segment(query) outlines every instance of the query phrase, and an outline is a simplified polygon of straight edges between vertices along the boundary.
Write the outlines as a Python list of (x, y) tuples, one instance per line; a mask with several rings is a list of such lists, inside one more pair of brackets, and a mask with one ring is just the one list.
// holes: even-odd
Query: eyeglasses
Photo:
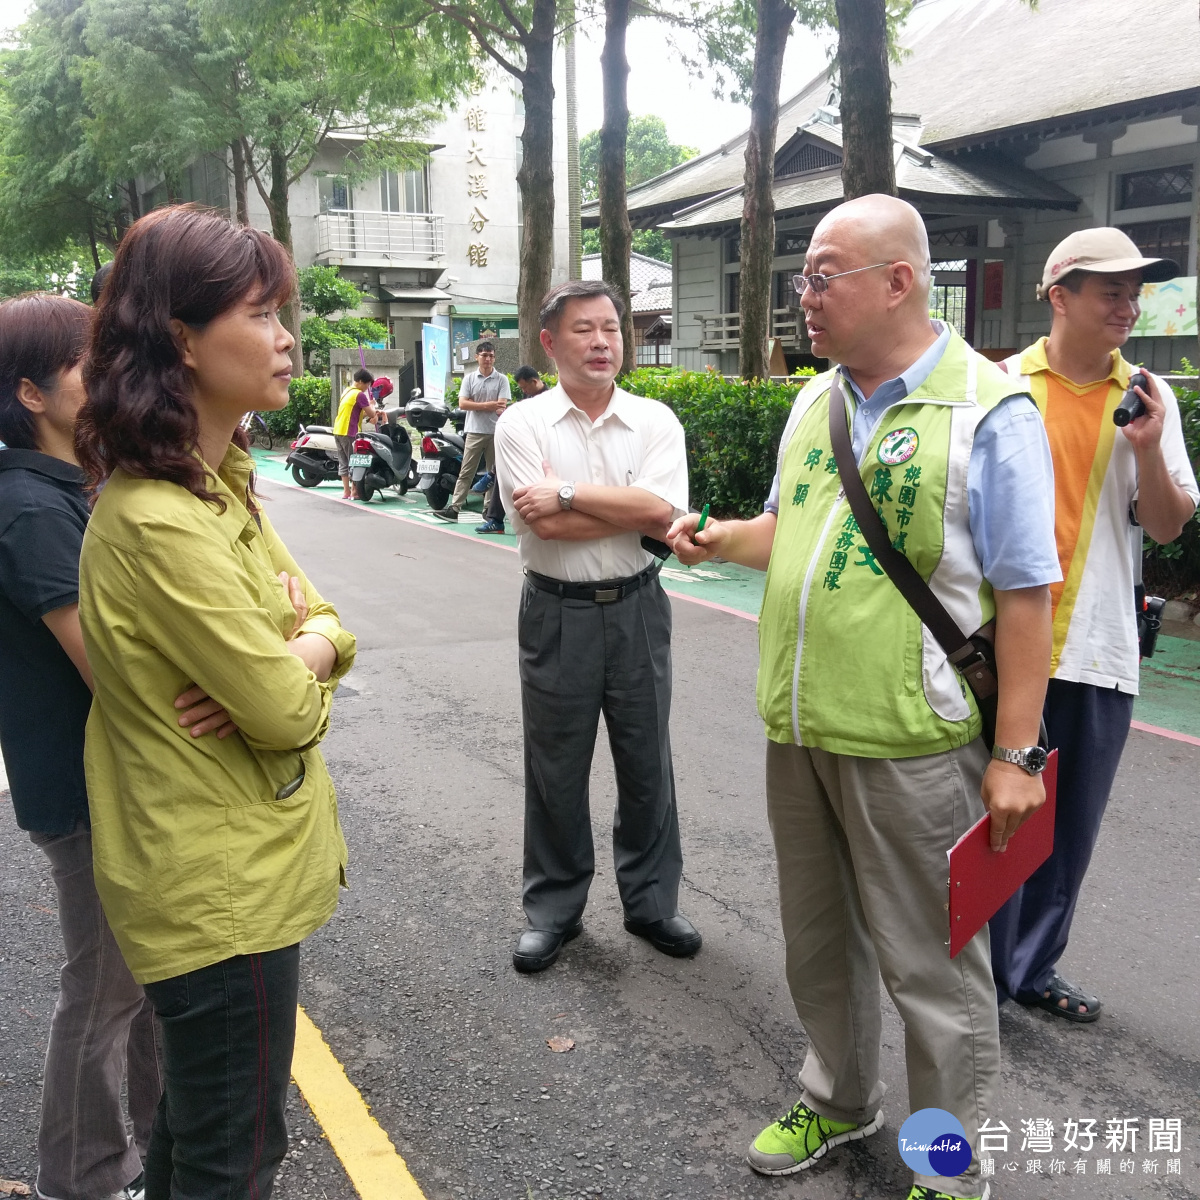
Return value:
[(818, 273), (810, 275), (797, 274), (792, 277), (792, 281), (794, 289), (798, 295), (802, 296), (806, 288), (811, 288), (815, 294), (820, 295), (827, 291), (831, 280), (863, 271), (890, 266), (892, 262), (883, 262), (831, 275), (827, 275)]

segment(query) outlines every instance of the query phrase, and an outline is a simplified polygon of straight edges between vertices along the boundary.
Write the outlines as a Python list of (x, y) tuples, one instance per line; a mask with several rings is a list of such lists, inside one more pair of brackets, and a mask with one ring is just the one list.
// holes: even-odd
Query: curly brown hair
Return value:
[[(207, 484), (210, 473), (197, 452), (199, 422), (192, 398), (192, 383), (170, 320), (200, 329), (250, 295), (254, 304), (271, 300), (283, 304), (295, 294), (296, 272), (287, 250), (265, 232), (231, 223), (225, 216), (194, 204), (160, 208), (137, 221), (122, 239), (98, 307), (84, 379), (87, 395), (76, 424), (76, 455), (95, 489), (118, 468), (133, 476), (177, 483), (202, 500), (225, 506)], [(246, 449), (246, 435), (239, 429), (233, 440)]]

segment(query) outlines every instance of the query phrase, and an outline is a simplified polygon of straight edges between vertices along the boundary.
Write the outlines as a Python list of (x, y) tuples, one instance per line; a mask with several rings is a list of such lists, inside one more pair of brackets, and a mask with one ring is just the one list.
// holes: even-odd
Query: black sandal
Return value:
[[(1098, 998), (1087, 993), (1055, 972), (1051, 976), (1046, 986), (1047, 995), (1036, 995), (1018, 998), (1021, 1003), (1030, 1007), (1038, 1007), (1060, 1018), (1077, 1023), (1091, 1023), (1098, 1019), (1102, 1010), (1102, 1003)], [(1060, 1003), (1064, 998), (1068, 1001), (1064, 1008)], [(1085, 1007), (1087, 1011), (1079, 1011)]]

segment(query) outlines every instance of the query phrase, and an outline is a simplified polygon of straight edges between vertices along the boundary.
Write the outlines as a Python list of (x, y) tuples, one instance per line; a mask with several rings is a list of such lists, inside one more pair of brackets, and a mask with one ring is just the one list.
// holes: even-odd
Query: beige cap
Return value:
[(1051, 286), (1061, 283), (1066, 275), (1077, 270), (1099, 273), (1120, 273), (1140, 269), (1143, 273), (1143, 281), (1149, 283), (1162, 282), (1180, 275), (1178, 263), (1167, 258), (1145, 258), (1131, 239), (1118, 228), (1100, 227), (1076, 231), (1059, 243), (1049, 256), (1037, 294), (1039, 300), (1046, 299)]

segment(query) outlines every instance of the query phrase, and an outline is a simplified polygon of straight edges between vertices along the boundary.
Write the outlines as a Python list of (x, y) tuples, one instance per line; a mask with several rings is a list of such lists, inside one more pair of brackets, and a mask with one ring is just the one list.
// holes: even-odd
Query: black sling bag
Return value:
[(848, 427), (847, 412), (839, 374), (835, 372), (829, 395), (829, 433), (841, 483), (855, 520), (877, 562), (924, 625), (929, 630), (972, 691), (983, 721), (983, 737), (989, 749), (994, 745), (998, 694), (998, 686), (994, 647), (990, 638), (981, 630), (969, 636), (964, 633), (908, 559), (892, 546), (886, 529), (871, 502), (855, 459)]

